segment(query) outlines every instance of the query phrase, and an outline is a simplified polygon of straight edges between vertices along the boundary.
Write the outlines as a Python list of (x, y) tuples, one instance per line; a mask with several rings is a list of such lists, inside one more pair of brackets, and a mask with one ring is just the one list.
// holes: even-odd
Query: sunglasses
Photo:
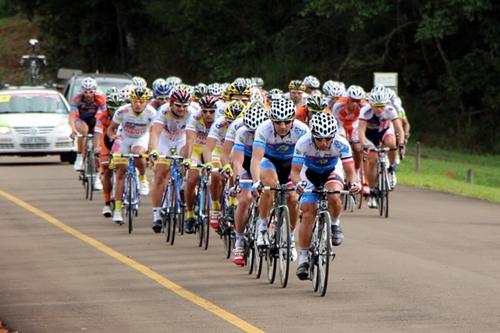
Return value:
[(188, 108), (189, 104), (174, 103), (175, 106), (179, 108)]
[(282, 123), (286, 125), (288, 125), (292, 123), (292, 120), (273, 120), (273, 124), (274, 123), (278, 125), (282, 124)]
[(86, 94), (93, 94), (96, 92), (93, 90), (84, 90), (83, 93)]
[(374, 104), (372, 105), (376, 108), (383, 108), (387, 105), (385, 104)]
[(202, 109), (203, 114), (204, 113), (208, 113), (212, 114), (216, 112), (216, 110), (210, 109)]
[(333, 138), (334, 137), (331, 137), (327, 138), (314, 138), (316, 141), (321, 142), (328, 142), (332, 140)]

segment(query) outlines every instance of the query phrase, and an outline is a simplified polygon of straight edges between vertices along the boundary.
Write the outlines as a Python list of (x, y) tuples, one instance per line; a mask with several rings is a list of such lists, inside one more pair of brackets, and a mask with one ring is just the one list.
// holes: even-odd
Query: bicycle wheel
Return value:
[(278, 255), (276, 254), (279, 244), (279, 239), (277, 239), (280, 230), (276, 228), (277, 223), (274, 209), (273, 209), (269, 218), (268, 231), (267, 229), (269, 240), (269, 245), (266, 251), (267, 263), (267, 270), (268, 280), (270, 284), (273, 284), (275, 280), (276, 274), (277, 259)]
[(333, 255), (332, 251), (331, 234), (331, 220), (329, 212), (323, 212), (320, 217), (320, 229), (318, 234), (319, 238), (319, 243), (318, 241), (319, 249), (317, 261), (318, 274), (318, 289), (320, 296), (324, 296), (326, 292), (328, 284), (329, 271), (330, 259)]
[(291, 239), (290, 218), (288, 208), (287, 206), (281, 208), (278, 224), (279, 228), (279, 233), (277, 233), (276, 241), (278, 246), (277, 251), (277, 259), (281, 285), (284, 289), (287, 285), (289, 273), (290, 264), (291, 256)]
[(194, 206), (193, 208), (196, 215), (195, 233), (197, 233), (198, 237), (198, 247), (202, 247), (204, 234), (205, 233), (204, 228), (203, 208), (204, 192), (202, 189), (195, 194)]
[(254, 246), (255, 238), (254, 239), (255, 231), (255, 203), (252, 203), (249, 209), (248, 219), (247, 224), (245, 231), (245, 255), (246, 261), (245, 263), (248, 267), (248, 274), (251, 275), (254, 271), (256, 259), (255, 244)]
[(128, 203), (127, 207), (128, 225), (128, 230), (129, 234), (132, 232), (133, 228), (133, 198), (134, 184), (134, 180), (132, 175), (128, 174), (126, 178), (127, 178), (126, 184), (128, 193), (127, 194)]
[(381, 200), (383, 203), (383, 213), (382, 215), (386, 218), (388, 218), (389, 212), (389, 193), (388, 176), (387, 172), (385, 172), (383, 173), (384, 177), (383, 182), (385, 184), (383, 194), (382, 192)]
[(210, 220), (210, 195), (208, 191), (208, 188), (205, 187), (204, 192), (205, 193), (204, 198), (203, 197), (204, 201), (203, 207), (204, 207), (202, 215), (203, 217), (203, 221), (202, 221), (204, 232), (203, 236), (202, 241), (204, 245), (204, 250), (208, 249), (210, 230), (210, 224), (209, 226)]
[[(265, 251), (261, 249), (257, 246), (257, 242), (255, 240), (254, 244), (255, 260), (255, 275), (257, 280), (261, 277), (262, 269), (264, 262), (262, 261), (266, 260), (267, 256), (267, 251)], [(254, 239), (256, 240), (258, 236), (258, 232), (259, 232), (257, 227), (256, 225), (254, 232)]]
[(309, 252), (310, 274), (310, 278), (312, 283), (313, 291), (317, 292), (319, 288), (319, 271), (318, 267), (319, 259), (319, 242), (321, 230), (320, 224), (319, 217), (316, 217), (313, 228), (312, 235), (311, 243)]
[(90, 178), (88, 183), (89, 187), (89, 200), (93, 200), (94, 184), (95, 179), (97, 175), (96, 176), (95, 163), (95, 159), (93, 154), (94, 153), (89, 150), (87, 153), (87, 159), (89, 174)]
[(163, 231), (165, 234), (165, 238), (167, 243), (168, 243), (170, 242), (171, 232), (170, 224), (171, 220), (170, 214), (171, 216), (171, 193), (171, 184), (169, 183), (165, 191), (164, 200), (162, 207), (165, 207), (163, 216), (162, 217), (162, 223)]
[(184, 233), (185, 211), (186, 204), (185, 203), (184, 192), (182, 188), (179, 192), (179, 198), (180, 206), (179, 204), (180, 211), (180, 215), (178, 229), (179, 232), (182, 236)]
[(377, 198), (379, 211), (379, 215), (383, 217), (384, 207), (384, 201), (385, 192), (387, 191), (385, 179), (386, 179), (386, 172), (384, 168), (380, 168), (380, 170), (378, 174), (378, 189)]

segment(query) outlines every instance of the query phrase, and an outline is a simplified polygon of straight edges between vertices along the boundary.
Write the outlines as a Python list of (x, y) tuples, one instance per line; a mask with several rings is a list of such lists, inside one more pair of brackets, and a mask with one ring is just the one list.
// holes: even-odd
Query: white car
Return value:
[(68, 121), (70, 107), (65, 98), (58, 91), (42, 87), (11, 87), (0, 91), (0, 155), (40, 156), (58, 154), (63, 162), (73, 163), (76, 156), (76, 144), (70, 137), (71, 131)]

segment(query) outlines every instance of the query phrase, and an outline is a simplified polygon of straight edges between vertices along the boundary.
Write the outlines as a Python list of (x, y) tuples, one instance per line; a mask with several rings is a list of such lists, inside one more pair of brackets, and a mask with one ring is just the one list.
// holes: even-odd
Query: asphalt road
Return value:
[[(346, 242), (338, 248), (328, 291), (324, 298), (315, 296), (310, 283), (297, 280), (294, 275), (296, 265), (292, 265), (291, 280), (286, 290), (268, 283), (265, 278), (257, 280), (224, 258), (222, 243), (213, 233), (208, 251), (199, 250), (192, 235), (178, 237), (174, 246), (167, 245), (162, 236), (153, 234), (150, 228), (150, 199), (145, 199), (133, 234), (100, 216), (101, 200), (86, 201), (76, 175), (69, 165), (61, 165), (56, 158), (4, 158), (0, 159), (0, 230), (0, 318), (12, 329), (22, 332), (237, 332), (242, 326), (249, 331), (292, 332), (500, 332), (500, 206), (473, 199), (399, 186), (391, 196), (391, 218), (383, 219), (367, 208), (342, 216)], [(8, 199), (8, 193), (48, 214), (42, 217)], [(76, 230), (76, 234), (62, 229), (66, 225)]]

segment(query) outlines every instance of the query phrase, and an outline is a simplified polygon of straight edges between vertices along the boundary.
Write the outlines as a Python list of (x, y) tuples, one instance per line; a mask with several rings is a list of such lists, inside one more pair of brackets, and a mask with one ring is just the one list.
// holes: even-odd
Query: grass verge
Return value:
[[(491, 155), (481, 155), (452, 151), (448, 151), (437, 148), (423, 148), (419, 172), (415, 171), (415, 156), (407, 156), (401, 163), (398, 173), (398, 181), (400, 184), (452, 193), (464, 196), (477, 198), (493, 202), (500, 203), (500, 157)], [(467, 183), (467, 173), (470, 168), (473, 173), (473, 183)]]

